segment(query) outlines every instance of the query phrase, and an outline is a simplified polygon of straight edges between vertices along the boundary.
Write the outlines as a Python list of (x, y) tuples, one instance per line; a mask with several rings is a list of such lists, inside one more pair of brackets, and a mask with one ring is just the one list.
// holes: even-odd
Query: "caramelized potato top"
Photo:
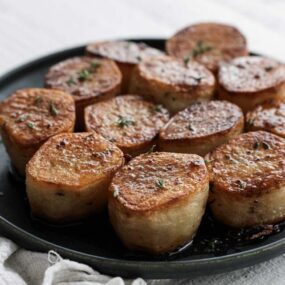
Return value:
[(227, 101), (213, 101), (209, 102), (196, 102), (184, 110), (176, 114), (167, 124), (160, 133), (160, 137), (167, 140), (200, 138), (209, 136), (213, 134), (224, 133), (228, 131), (242, 121), (243, 123), (243, 113), (239, 107)]
[(175, 202), (179, 199), (185, 199), (195, 192), (204, 190), (208, 180), (208, 175), (206, 167), (203, 160), (200, 156), (193, 154), (183, 154), (156, 152), (154, 153), (141, 155), (131, 160), (129, 164), (123, 167), (115, 176), (110, 187), (111, 194), (123, 205), (129, 209), (135, 211), (145, 211), (157, 209), (163, 207)]
[(166, 56), (159, 56), (161, 57), (150, 58), (143, 61), (138, 65), (139, 70), (144, 77), (150, 80), (155, 80), (160, 81), (166, 84), (174, 85), (178, 88), (190, 90), (193, 88), (195, 88), (206, 85), (214, 85), (215, 79), (212, 73), (207, 69), (203, 66), (196, 62), (183, 63), (183, 61), (173, 58)]
[(132, 64), (137, 64), (142, 60), (146, 58), (163, 54), (163, 52), (154, 48), (150, 47), (143, 43), (137, 43), (125, 41), (104, 41), (102, 42), (98, 42), (92, 43), (87, 46), (86, 50), (89, 55), (93, 55), (101, 57), (108, 58), (121, 63)]
[(219, 82), (226, 90), (234, 92), (255, 92), (264, 90), (268, 88), (274, 87), (279, 84), (285, 82), (285, 65), (282, 64), (272, 59), (258, 56), (249, 56), (247, 57), (243, 57), (237, 58), (228, 63), (221, 66), (219, 72)]
[(285, 99), (275, 99), (269, 100), (259, 105), (254, 109), (246, 114), (246, 121), (248, 130), (265, 130), (274, 133), (283, 137), (285, 137)]
[(231, 140), (226, 144), (219, 147), (211, 153), (206, 156), (206, 160), (210, 176), (210, 180), (219, 190), (240, 193), (246, 196), (257, 195), (263, 192), (270, 191), (285, 185), (285, 139), (275, 135), (262, 131), (245, 133)]
[(216, 71), (221, 62), (228, 61), (235, 57), (247, 55), (246, 39), (235, 27), (227, 25), (215, 23), (202, 23), (189, 26), (179, 31), (167, 41), (166, 46), (167, 53), (172, 56), (184, 59), (191, 58), (201, 63), (211, 70)]
[(64, 133), (51, 138), (40, 148), (29, 162), (26, 169), (27, 173), (34, 179), (42, 182), (74, 187), (76, 186), (78, 190), (85, 186), (100, 180), (104, 176), (109, 175), (118, 168), (123, 165), (124, 161), (123, 154), (120, 149), (97, 134), (93, 133)]
[(56, 90), (38, 88), (20, 89), (0, 103), (0, 121), (3, 128), (5, 128), (9, 136), (20, 145), (29, 146), (43, 142), (51, 136), (71, 128), (74, 126), (75, 118), (75, 108), (72, 96), (62, 91)]
[(63, 90), (73, 95), (75, 101), (83, 101), (95, 97), (97, 97), (111, 90), (120, 84), (121, 84), (122, 77), (121, 73), (116, 64), (112, 60), (87, 57), (75, 57), (63, 61), (51, 67), (48, 72), (45, 78), (45, 83), (47, 87)]
[(168, 120), (169, 118), (169, 114), (167, 110), (160, 105), (156, 105), (143, 99), (143, 98), (137, 95), (126, 95), (120, 96), (90, 106), (85, 109), (85, 119), (87, 130), (97, 132), (105, 138), (113, 142), (119, 146), (129, 146), (143, 143), (153, 139)]

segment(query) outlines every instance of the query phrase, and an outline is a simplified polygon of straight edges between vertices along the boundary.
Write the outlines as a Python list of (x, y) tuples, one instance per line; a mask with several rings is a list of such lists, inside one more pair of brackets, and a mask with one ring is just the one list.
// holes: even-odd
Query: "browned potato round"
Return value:
[(216, 219), (230, 226), (239, 228), (267, 224), (271, 224), (282, 221), (285, 217), (285, 139), (275, 135), (262, 131), (244, 133), (226, 144), (219, 147), (210, 154), (206, 156), (206, 160), (212, 185), (210, 193), (209, 202), (212, 211)]
[(254, 108), (258, 104), (260, 104), (269, 99), (285, 98), (285, 65), (278, 62), (272, 59), (256, 56), (252, 56), (248, 57), (237, 58), (226, 64), (222, 65), (219, 71), (219, 98), (230, 101), (240, 106), (243, 110), (245, 112)]
[(163, 54), (164, 53), (154, 48), (150, 47), (143, 43), (138, 43), (123, 41), (105, 41), (101, 42), (97, 42), (89, 44), (86, 49), (88, 55), (93, 56), (107, 58), (115, 61), (121, 71), (123, 76), (122, 87), (122, 92), (127, 93), (129, 88), (129, 84), (132, 72), (134, 67), (142, 60), (149, 57)]
[(123, 96), (119, 96), (90, 106), (85, 109), (85, 123), (87, 131), (94, 131), (115, 144), (126, 154), (133, 156), (137, 155), (150, 149), (154, 143), (154, 141), (159, 131), (169, 119), (168, 111), (160, 105), (156, 105), (143, 99), (142, 97), (135, 95), (127, 95)]
[(20, 175), (25, 175), (25, 168), (27, 163), (32, 156), (41, 145), (52, 136), (60, 133), (73, 131), (75, 120), (75, 108), (72, 96), (62, 91), (36, 88), (31, 88), (27, 89), (20, 89), (0, 103), (0, 130), (4, 144), (13, 164)]
[(166, 50), (169, 55), (187, 60), (192, 59), (197, 61), (202, 64), (215, 73), (217, 72), (220, 63), (234, 59), (232, 58), (243, 56), (248, 54), (246, 40), (239, 30), (232, 26), (215, 23), (202, 23), (189, 26), (179, 31), (166, 42)]
[(177, 112), (187, 107), (194, 101), (198, 100), (203, 101), (207, 101), (211, 99), (214, 93), (215, 87), (215, 79), (213, 74), (203, 66), (195, 62), (183, 63), (183, 61), (166, 56), (159, 56), (161, 57), (150, 58), (143, 61), (134, 69), (130, 89), (131, 93), (143, 95), (158, 103), (162, 104), (172, 112)]
[(112, 97), (120, 93), (121, 87), (122, 76), (120, 71), (113, 60), (103, 59), (97, 59), (89, 57), (75, 57), (63, 61), (51, 67), (48, 72), (45, 78), (45, 85), (50, 88), (63, 90), (69, 93), (74, 97), (76, 105), (76, 123), (77, 127), (82, 129), (84, 125), (84, 108), (87, 106)]
[(124, 163), (123, 153), (114, 145), (97, 134), (93, 133), (75, 133), (69, 134), (65, 133), (50, 138), (36, 153), (32, 158), (27, 165), (26, 174), (26, 185), (27, 193), (32, 212), (34, 216), (56, 223), (76, 221), (101, 210), (106, 206), (108, 189), (110, 183), (113, 175)]
[(262, 130), (270, 132), (285, 138), (285, 98), (283, 99), (274, 99), (266, 101), (255, 108), (251, 111), (246, 114), (246, 130), (251, 131)]
[(195, 153), (203, 156), (214, 149), (216, 147), (226, 142), (230, 139), (238, 135), (243, 131), (244, 123), (244, 119), (242, 111), (238, 106), (226, 101), (212, 101), (210, 102), (198, 102), (178, 113), (170, 120), (160, 132), (159, 137), (159, 146), (160, 150), (164, 151), (184, 153)]
[(109, 205), (108, 205), (111, 222), (116, 232), (124, 244), (131, 249), (146, 251), (155, 254), (169, 252), (186, 243), (192, 240), (203, 216), (208, 196), (208, 175), (206, 167), (202, 158), (196, 155), (156, 152), (154, 153), (141, 155), (131, 160), (129, 164), (123, 167), (115, 176), (110, 187)]

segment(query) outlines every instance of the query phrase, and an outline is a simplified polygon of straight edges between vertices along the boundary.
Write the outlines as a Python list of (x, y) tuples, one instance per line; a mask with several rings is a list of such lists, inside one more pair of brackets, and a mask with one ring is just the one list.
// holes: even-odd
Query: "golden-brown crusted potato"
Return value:
[(219, 98), (221, 99), (230, 101), (240, 106), (243, 110), (245, 112), (254, 108), (258, 104), (260, 104), (266, 100), (276, 98), (285, 98), (285, 65), (278, 62), (272, 59), (258, 56), (252, 56), (248, 57), (243, 57), (237, 58), (226, 64), (221, 65), (219, 72)]
[(26, 185), (27, 193), (32, 213), (35, 216), (56, 223), (76, 221), (102, 210), (105, 206), (107, 201), (108, 188), (114, 173), (123, 165), (124, 161), (123, 154), (120, 149), (97, 134), (93, 133), (65, 133), (50, 138), (36, 153), (29, 162), (26, 169)]
[(236, 57), (244, 56), (248, 54), (246, 40), (239, 30), (232, 26), (215, 23), (201, 23), (199, 24), (191, 25), (179, 31), (166, 42), (166, 50), (169, 55), (187, 60), (189, 59), (193, 59), (204, 65), (216, 74), (220, 63), (223, 62), (228, 61)]
[(265, 224), (270, 224), (278, 222), (285, 219), (285, 139), (267, 132), (261, 131), (244, 133), (226, 144), (219, 147), (210, 154), (206, 156), (206, 161), (210, 176), (210, 183), (212, 183), (209, 200), (210, 207), (216, 219), (230, 226), (239, 228)]
[(115, 144), (126, 154), (134, 156), (149, 150), (154, 143), (154, 140), (161, 129), (169, 119), (169, 114), (167, 110), (160, 105), (156, 105), (143, 99), (143, 98), (137, 95), (127, 95), (123, 96), (119, 96), (90, 106), (85, 109), (85, 123), (87, 131), (94, 131)]
[(87, 106), (112, 97), (120, 93), (122, 77), (121, 73), (116, 64), (112, 60), (104, 59), (97, 59), (89, 57), (75, 57), (63, 61), (51, 67), (45, 77), (45, 85), (50, 88), (63, 90), (74, 96), (76, 107), (76, 124), (79, 129), (82, 129), (84, 125), (84, 108)]
[(129, 84), (132, 72), (134, 67), (142, 60), (146, 58), (154, 56), (163, 54), (163, 52), (154, 48), (150, 47), (143, 43), (138, 43), (123, 41), (101, 41), (99, 42), (91, 43), (86, 47), (86, 51), (88, 55), (93, 56), (107, 58), (115, 61), (121, 71), (123, 76), (122, 87), (122, 93), (127, 93), (129, 88)]
[(111, 222), (116, 232), (122, 241), (128, 248), (158, 254), (171, 251), (188, 242), (193, 238), (199, 225), (204, 212), (208, 196), (208, 175), (206, 167), (202, 158), (196, 155), (190, 154), (181, 154), (157, 152), (149, 154), (144, 154), (137, 157), (130, 161), (130, 163), (117, 172), (110, 187), (110, 191), (108, 207)]
[(213, 74), (203, 66), (195, 62), (183, 63), (183, 61), (166, 56), (159, 56), (161, 57), (150, 58), (143, 61), (134, 69), (130, 86), (130, 93), (139, 94), (151, 99), (158, 103), (162, 104), (172, 112), (177, 112), (189, 106), (192, 102), (197, 100), (206, 101), (210, 100), (214, 94), (215, 86), (215, 79)]
[(159, 137), (159, 149), (163, 151), (183, 153), (195, 153), (203, 156), (214, 149), (216, 147), (226, 142), (230, 139), (238, 135), (243, 131), (244, 123), (244, 119), (242, 111), (238, 106), (226, 101), (213, 101), (209, 102), (198, 102), (178, 113), (170, 120), (160, 132)]
[(62, 91), (56, 90), (36, 88), (20, 89), (4, 100), (0, 105), (0, 130), (4, 144), (13, 164), (20, 175), (25, 175), (25, 170), (26, 164), (41, 145), (52, 136), (64, 132), (72, 132), (75, 124), (75, 108), (72, 96)]
[(251, 111), (246, 114), (246, 127), (247, 131), (253, 131), (262, 130), (270, 132), (285, 138), (285, 98), (283, 99), (274, 99), (266, 101), (255, 108)]

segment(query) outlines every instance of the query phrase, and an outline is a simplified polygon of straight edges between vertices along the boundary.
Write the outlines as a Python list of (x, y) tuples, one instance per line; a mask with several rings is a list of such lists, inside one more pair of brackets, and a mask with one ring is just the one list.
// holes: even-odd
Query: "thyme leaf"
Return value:
[(71, 78), (67, 80), (66, 83), (69, 87), (70, 86), (76, 84), (75, 80), (72, 78)]
[(50, 112), (52, 116), (57, 116), (59, 113), (59, 111), (56, 107), (53, 102), (50, 102), (49, 109)]
[(116, 124), (121, 128), (127, 127), (131, 125), (134, 125), (134, 121), (125, 117), (121, 116), (119, 116), (119, 117)]
[(91, 76), (91, 74), (89, 70), (88, 69), (85, 69), (81, 70), (78, 74), (78, 80), (83, 81), (84, 81), (88, 80)]
[(91, 62), (90, 67), (92, 71), (94, 71), (98, 69), (101, 65), (101, 63), (99, 61), (95, 60)]
[(43, 100), (44, 99), (40, 96), (37, 96), (34, 101), (34, 102), (36, 105), (42, 102)]
[(26, 124), (28, 128), (33, 129), (35, 128), (34, 123), (29, 121), (30, 122), (26, 122), (28, 123)]
[(155, 105), (154, 109), (157, 113), (158, 112), (162, 113), (163, 111), (163, 106), (160, 104), (156, 104), (158, 105)]
[(164, 181), (162, 179), (158, 179), (155, 184), (156, 184), (156, 186), (160, 188), (164, 188)]
[(20, 115), (16, 121), (17, 122), (22, 122), (26, 120), (28, 116), (28, 114), (22, 114), (21, 117)]

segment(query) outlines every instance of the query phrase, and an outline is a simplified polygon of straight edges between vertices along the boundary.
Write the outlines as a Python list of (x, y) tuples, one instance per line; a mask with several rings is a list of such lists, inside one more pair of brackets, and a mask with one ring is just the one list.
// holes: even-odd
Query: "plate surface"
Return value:
[[(273, 257), (285, 251), (285, 231), (280, 227), (274, 228), (275, 234), (249, 242), (250, 232), (233, 232), (220, 225), (216, 224), (207, 212), (193, 244), (184, 249), (166, 256), (153, 257), (128, 251), (120, 243), (108, 222), (107, 213), (81, 224), (60, 227), (44, 224), (31, 218), (25, 192), (24, 183), (18, 180), (11, 173), (9, 160), (3, 146), (0, 141), (0, 228), (1, 233), (12, 239), (20, 245), (29, 249), (42, 251), (55, 250), (65, 257), (89, 264), (103, 273), (127, 277), (164, 278), (176, 278), (191, 277), (229, 271), (254, 264)], [(49, 67), (61, 60), (84, 53), (84, 47), (82, 46), (60, 52), (38, 59), (11, 71), (0, 79), (0, 101), (19, 88), (30, 87), (43, 87), (43, 78)], [(141, 39), (136, 41), (142, 41), (154, 47), (164, 49), (164, 39)]]

